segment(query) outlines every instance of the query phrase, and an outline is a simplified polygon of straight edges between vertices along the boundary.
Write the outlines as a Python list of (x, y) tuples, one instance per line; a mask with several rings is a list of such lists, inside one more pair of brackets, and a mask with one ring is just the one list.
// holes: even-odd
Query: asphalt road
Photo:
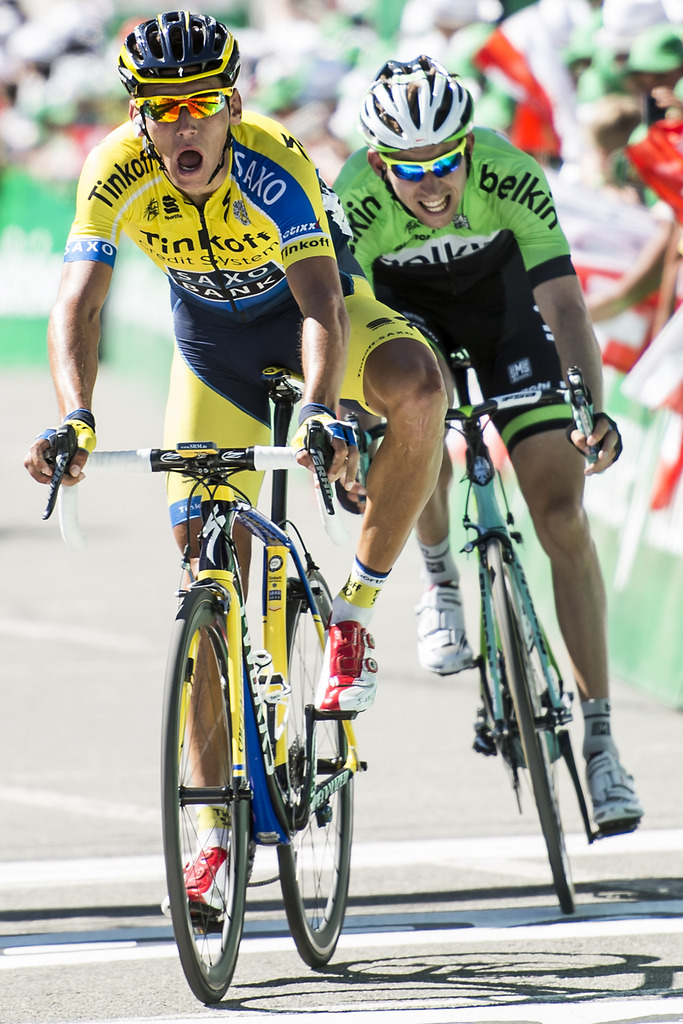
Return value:
[[(577, 914), (566, 920), (557, 907), (532, 805), (519, 814), (500, 764), (471, 752), (478, 693), (472, 672), (441, 680), (419, 670), (414, 645), (414, 606), (420, 594), (418, 560), (411, 542), (391, 575), (373, 624), (382, 679), (376, 705), (358, 721), (359, 744), (370, 771), (358, 781), (351, 893), (347, 922), (336, 956), (325, 971), (310, 972), (299, 959), (285, 928), (277, 884), (251, 889), (245, 937), (232, 989), (221, 1009), (204, 1009), (191, 995), (179, 967), (168, 922), (158, 910), (164, 891), (160, 836), (158, 762), (160, 710), (165, 656), (180, 575), (160, 478), (91, 475), (81, 489), (81, 520), (89, 542), (82, 553), (65, 549), (55, 522), (41, 523), (45, 492), (30, 480), (20, 464), (29, 439), (55, 418), (48, 372), (3, 369), (0, 384), (3, 431), (0, 544), (5, 572), (0, 604), (2, 722), (0, 792), (0, 1023), (209, 1020), (278, 1018), (278, 1024), (306, 1016), (362, 1023), (378, 1011), (403, 1024), (452, 1022), (683, 1021), (683, 936), (681, 714), (614, 680), (615, 732), (625, 761), (637, 780), (647, 814), (638, 833), (588, 846), (569, 792), (562, 797), (578, 900)], [(158, 445), (163, 413), (156, 400), (103, 370), (97, 392), (98, 438), (102, 449)], [(354, 547), (331, 549), (320, 533), (308, 483), (295, 487), (295, 504), (332, 587), (339, 586), (348, 570)], [(474, 565), (463, 564), (471, 636), (475, 637)], [(268, 877), (270, 864), (264, 854), (257, 863), (257, 878)]]

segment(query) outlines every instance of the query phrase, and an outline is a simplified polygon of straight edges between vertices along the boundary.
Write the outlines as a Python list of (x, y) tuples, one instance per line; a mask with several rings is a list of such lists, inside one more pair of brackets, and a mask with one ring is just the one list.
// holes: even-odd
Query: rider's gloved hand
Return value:
[(328, 477), (332, 482), (342, 477), (351, 485), (355, 479), (359, 460), (356, 436), (351, 426), (337, 419), (333, 411), (324, 405), (310, 402), (301, 408), (299, 416), (299, 426), (290, 443), (303, 465), (310, 465), (310, 458), (308, 454), (308, 435), (311, 424), (318, 423), (323, 427), (325, 437), (329, 444), (328, 453), (325, 458)]
[(590, 455), (594, 457), (587, 473), (598, 472), (615, 463), (621, 454), (623, 449), (622, 438), (616, 422), (607, 414), (601, 411), (595, 412), (591, 410), (593, 422), (592, 430), (587, 436), (581, 432), (573, 422), (568, 426), (566, 432), (568, 440), (585, 456)]
[(66, 415), (62, 422), (71, 424), (76, 431), (77, 445), (79, 449), (83, 449), (89, 453), (93, 451), (96, 445), (95, 420), (92, 411), (80, 408)]
[(65, 475), (78, 480), (81, 476), (88, 454), (93, 451), (96, 445), (95, 420), (91, 410), (80, 408), (71, 412), (64, 417), (62, 424), (70, 424), (74, 429), (76, 436), (77, 451), (70, 461)]
[[(73, 427), (76, 438), (76, 450), (69, 463), (65, 482), (76, 482), (81, 477), (87, 454), (93, 450), (96, 444), (95, 421), (92, 413), (85, 409), (76, 409), (64, 418), (62, 426), (67, 423)], [(24, 460), (24, 465), (32, 477), (43, 484), (51, 484), (55, 467), (56, 445), (56, 437), (57, 431), (53, 428), (48, 428), (35, 438)]]

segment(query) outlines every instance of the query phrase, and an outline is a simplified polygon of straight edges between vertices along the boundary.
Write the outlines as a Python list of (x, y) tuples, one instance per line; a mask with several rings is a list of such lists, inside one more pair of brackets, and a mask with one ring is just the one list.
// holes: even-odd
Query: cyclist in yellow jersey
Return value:
[[(377, 301), (346, 245), (351, 234), (336, 196), (322, 184), (304, 148), (280, 123), (245, 111), (235, 83), (241, 66), (237, 42), (225, 26), (208, 16), (173, 10), (138, 25), (124, 40), (118, 69), (130, 96), (130, 117), (87, 156), (79, 184), (76, 215), (67, 243), (62, 278), (47, 334), (60, 414), (75, 426), (80, 444), (65, 483), (77, 484), (96, 441), (93, 409), (101, 310), (111, 282), (121, 232), (125, 233), (168, 275), (174, 319), (175, 347), (167, 409), (165, 443), (210, 439), (223, 446), (269, 443), (269, 410), (260, 370), (276, 363), (304, 373), (305, 388), (298, 432), (292, 442), (303, 465), (309, 461), (303, 442), (310, 419), (322, 420), (335, 448), (329, 478), (352, 488), (359, 452), (336, 413), (340, 397), (388, 419), (388, 433), (367, 480), (367, 507), (351, 574), (334, 602), (318, 702), (327, 709), (364, 710), (375, 698), (377, 669), (368, 628), (374, 602), (437, 480), (447, 396), (436, 359), (419, 331), (403, 317)], [(172, 521), (179, 544), (184, 547), (188, 491), (175, 476), (168, 486)], [(24, 463), (35, 480), (48, 484), (52, 471), (45, 457), (52, 433), (46, 430), (32, 445)], [(248, 567), (249, 548), (246, 530), (239, 541), (241, 566)], [(257, 497), (252, 474), (237, 485)]]

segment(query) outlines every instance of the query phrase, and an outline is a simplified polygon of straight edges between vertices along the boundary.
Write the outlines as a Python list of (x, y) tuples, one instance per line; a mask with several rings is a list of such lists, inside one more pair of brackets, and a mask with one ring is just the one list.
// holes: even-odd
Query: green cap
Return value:
[(640, 72), (665, 73), (683, 66), (683, 38), (677, 27), (670, 23), (664, 23), (653, 26), (639, 34), (632, 43), (626, 66), (627, 72)]
[(570, 66), (579, 61), (585, 61), (589, 62), (593, 60), (598, 46), (596, 36), (601, 24), (602, 17), (601, 10), (595, 10), (587, 22), (574, 28), (571, 32), (568, 42), (561, 55), (565, 65)]

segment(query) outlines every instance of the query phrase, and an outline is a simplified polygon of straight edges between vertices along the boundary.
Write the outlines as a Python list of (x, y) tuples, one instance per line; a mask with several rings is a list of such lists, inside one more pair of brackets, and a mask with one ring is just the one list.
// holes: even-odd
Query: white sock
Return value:
[(423, 558), (423, 566), (421, 576), (424, 583), (429, 586), (451, 582), (459, 584), (459, 572), (453, 558), (450, 547), (450, 539), (448, 535), (442, 542), (434, 545), (423, 544), (418, 538), (418, 545)]
[(581, 703), (585, 728), (583, 746), (583, 756), (587, 760), (595, 754), (607, 751), (617, 756), (617, 749), (612, 738), (610, 714), (611, 710), (611, 702), (609, 698), (600, 698), (596, 699), (590, 699)]

